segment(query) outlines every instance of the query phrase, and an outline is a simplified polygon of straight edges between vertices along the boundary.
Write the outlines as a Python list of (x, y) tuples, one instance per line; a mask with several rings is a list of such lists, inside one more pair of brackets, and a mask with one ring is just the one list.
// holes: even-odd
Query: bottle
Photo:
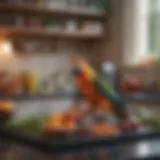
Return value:
[(105, 80), (113, 87), (115, 87), (116, 83), (116, 68), (115, 64), (109, 61), (108, 62), (104, 62), (102, 65), (102, 74)]
[(109, 4), (107, 3), (109, 3), (108, 0), (87, 0), (87, 5), (89, 9), (94, 10), (103, 10), (107, 9)]
[(44, 0), (37, 0), (36, 6), (40, 8), (43, 8), (44, 6)]
[(66, 31), (69, 32), (76, 32), (77, 28), (77, 22), (74, 20), (68, 20), (66, 23)]
[(46, 5), (47, 5), (48, 8), (59, 8), (60, 9), (68, 7), (67, 6), (67, 0), (48, 0)]
[(80, 0), (78, 1), (78, 5), (81, 9), (85, 9), (85, 8), (87, 4), (87, 0)]
[(79, 0), (68, 0), (68, 4), (69, 8), (73, 9), (77, 9), (79, 7), (78, 4)]

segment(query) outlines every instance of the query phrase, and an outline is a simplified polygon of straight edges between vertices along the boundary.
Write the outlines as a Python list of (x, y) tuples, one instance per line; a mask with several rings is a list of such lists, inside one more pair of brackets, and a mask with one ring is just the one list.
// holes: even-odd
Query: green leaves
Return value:
[(33, 116), (25, 119), (17, 120), (13, 120), (9, 121), (8, 125), (7, 123), (7, 128), (12, 130), (26, 133), (31, 133), (40, 134), (43, 126), (47, 121), (48, 119), (47, 115), (46, 117), (44, 116)]
[(142, 124), (150, 127), (156, 130), (160, 130), (160, 117), (157, 117), (153, 116), (155, 117), (146, 118), (142, 119), (141, 122)]

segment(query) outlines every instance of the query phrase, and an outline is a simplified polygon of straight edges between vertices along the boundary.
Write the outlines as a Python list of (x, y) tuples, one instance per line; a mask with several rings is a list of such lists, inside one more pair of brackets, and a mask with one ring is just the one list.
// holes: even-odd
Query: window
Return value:
[(154, 55), (160, 56), (160, 0), (149, 0), (149, 7), (148, 12), (149, 10), (148, 23), (148, 44), (149, 54)]
[(124, 31), (124, 45), (125, 63), (129, 64), (133, 64), (142, 59), (149, 56), (159, 56), (160, 58), (160, 0), (123, 0), (125, 1), (123, 14), (124, 18), (124, 27), (123, 25)]

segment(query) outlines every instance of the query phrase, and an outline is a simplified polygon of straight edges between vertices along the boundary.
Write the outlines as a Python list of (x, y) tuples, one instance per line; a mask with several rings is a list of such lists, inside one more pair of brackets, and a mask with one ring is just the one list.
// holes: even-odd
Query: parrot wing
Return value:
[(100, 94), (109, 100), (110, 100), (113, 105), (113, 110), (118, 117), (122, 117), (123, 119), (125, 116), (125, 112), (124, 114), (125, 110), (124, 107), (124, 103), (122, 99), (112, 88), (107, 82), (100, 78), (96, 78), (95, 82), (95, 86), (98, 92), (100, 92)]

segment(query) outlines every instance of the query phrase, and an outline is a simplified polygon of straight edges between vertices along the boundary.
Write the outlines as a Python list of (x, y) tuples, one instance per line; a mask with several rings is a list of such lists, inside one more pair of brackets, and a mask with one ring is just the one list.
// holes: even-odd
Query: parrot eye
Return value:
[(79, 67), (75, 67), (72, 71), (73, 75), (77, 76), (81, 74), (81, 69)]

